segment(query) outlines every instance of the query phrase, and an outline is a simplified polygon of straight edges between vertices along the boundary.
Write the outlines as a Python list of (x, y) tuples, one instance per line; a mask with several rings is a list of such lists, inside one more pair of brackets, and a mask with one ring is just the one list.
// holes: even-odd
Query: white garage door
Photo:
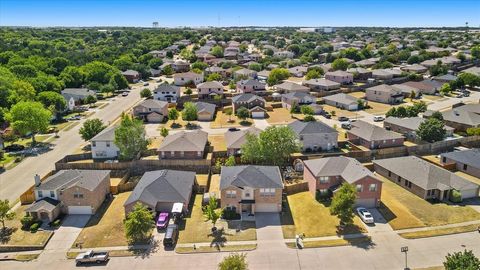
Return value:
[(466, 199), (476, 197), (478, 196), (478, 189), (470, 189), (468, 190), (463, 190), (461, 191), (462, 197), (462, 199)]
[(376, 207), (376, 200), (373, 198), (369, 198), (371, 199), (357, 199), (356, 206), (368, 208), (372, 208)]
[(276, 203), (260, 203), (255, 205), (255, 212), (279, 212), (278, 207)]
[(87, 214), (90, 215), (92, 214), (92, 210), (90, 206), (69, 206), (68, 209), (68, 214), (76, 214), (83, 215)]
[(261, 112), (252, 112), (252, 118), (264, 118), (265, 116), (264, 117), (264, 113), (263, 111)]

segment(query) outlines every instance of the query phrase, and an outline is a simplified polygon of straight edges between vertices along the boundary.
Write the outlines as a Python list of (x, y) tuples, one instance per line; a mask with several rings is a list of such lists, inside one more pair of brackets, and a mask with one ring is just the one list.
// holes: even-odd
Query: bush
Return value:
[(225, 208), (222, 212), (222, 218), (226, 220), (235, 220), (240, 219), (240, 215), (233, 210), (232, 209)]
[(37, 222), (33, 224), (30, 226), (30, 232), (34, 233), (37, 232), (37, 231), (39, 228), (41, 224), (40, 222)]
[(25, 215), (20, 221), (22, 225), (22, 229), (26, 229), (31, 227), (31, 226), (34, 222), (34, 221), (33, 217), (29, 215)]
[(59, 219), (57, 219), (52, 222), (50, 224), (51, 227), (59, 227), (61, 222), (61, 220)]
[(453, 203), (458, 203), (462, 202), (462, 198), (461, 193), (457, 190), (452, 190), (450, 194), (450, 201), (455, 202)]

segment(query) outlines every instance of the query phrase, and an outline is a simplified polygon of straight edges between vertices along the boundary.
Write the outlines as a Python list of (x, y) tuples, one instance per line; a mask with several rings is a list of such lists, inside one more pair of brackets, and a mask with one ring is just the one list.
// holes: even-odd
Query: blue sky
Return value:
[(480, 27), (480, 0), (345, 0), (341, 1), (287, 0), (242, 0), (186, 0), (164, 1), (158, 0), (48, 0), (0, 0), (0, 26), (151, 26), (153, 21), (158, 21), (161, 26), (171, 27), (180, 26), (243, 26), (247, 25), (270, 26), (397, 26), (463, 26), (467, 20), (470, 26)]

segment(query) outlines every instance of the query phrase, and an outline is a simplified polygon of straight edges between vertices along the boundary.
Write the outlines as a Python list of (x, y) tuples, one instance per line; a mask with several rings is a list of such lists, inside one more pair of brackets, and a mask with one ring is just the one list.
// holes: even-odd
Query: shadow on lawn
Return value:
[(213, 238), (210, 244), (210, 248), (211, 247), (215, 246), (219, 251), (220, 249), (220, 247), (224, 247), (227, 240), (226, 236), (232, 235), (225, 232), (224, 228), (221, 228), (214, 231), (210, 234), (208, 236)]
[[(147, 242), (143, 244), (148, 244), (150, 245), (149, 248), (145, 249), (139, 249), (132, 248), (128, 249), (134, 254), (135, 257), (143, 258), (141, 259), (149, 258), (151, 254), (157, 252), (159, 247), (159, 241), (154, 239), (152, 235), (147, 241)], [(143, 243), (136, 243), (138, 245)]]
[(18, 229), (16, 228), (5, 227), (5, 228), (0, 229), (0, 243), (5, 244), (9, 242), (11, 238), (11, 235)]
[(396, 218), (398, 217), (382, 202), (380, 202), (380, 204), (378, 208), (378, 210), (383, 217), (387, 223)]

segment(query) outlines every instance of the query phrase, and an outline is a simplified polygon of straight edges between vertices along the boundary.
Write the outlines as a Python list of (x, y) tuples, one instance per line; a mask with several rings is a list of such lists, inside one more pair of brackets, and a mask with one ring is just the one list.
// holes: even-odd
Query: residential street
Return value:
[[(52, 142), (52, 147), (51, 151), (33, 157), (29, 157), (24, 160), (14, 168), (6, 171), (0, 175), (0, 199), (8, 199), (12, 202), (18, 199), (21, 194), (29, 187), (33, 184), (33, 178), (35, 174), (44, 175), (54, 168), (55, 162), (79, 148), (83, 141), (78, 133), (81, 126), (85, 119), (81, 119), (79, 124), (67, 131), (58, 132), (60, 137)], [(140, 100), (139, 90), (145, 88), (143, 87), (133, 88), (127, 97), (118, 96), (106, 107), (97, 111), (88, 118), (100, 118), (104, 123), (108, 123), (116, 119), (119, 115)], [(149, 87), (153, 89), (153, 82)]]

